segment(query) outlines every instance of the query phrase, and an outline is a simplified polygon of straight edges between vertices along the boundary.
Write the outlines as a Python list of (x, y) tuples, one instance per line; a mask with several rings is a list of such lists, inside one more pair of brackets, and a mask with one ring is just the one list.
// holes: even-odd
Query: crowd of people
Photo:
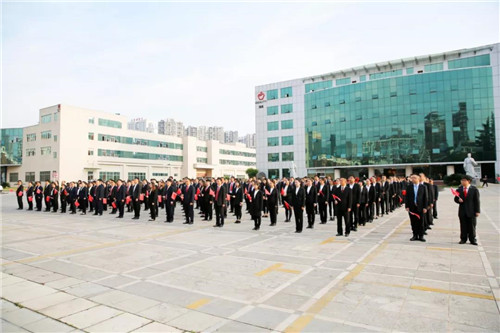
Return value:
[[(81, 181), (71, 182), (45, 181), (44, 187), (40, 182), (27, 182), (26, 190), (20, 180), (16, 192), (19, 208), (23, 210), (23, 197), (27, 196), (28, 210), (77, 214), (78, 210), (83, 215), (90, 213), (98, 216), (106, 212), (117, 214), (116, 218), (124, 218), (125, 212), (133, 214), (132, 219), (139, 219), (142, 211), (149, 211), (150, 221), (154, 221), (161, 215), (165, 215), (165, 223), (173, 223), (177, 206), (182, 208), (184, 224), (194, 224), (196, 210), (204, 221), (212, 221), (215, 210), (215, 227), (223, 227), (229, 213), (233, 215), (236, 223), (241, 223), (243, 207), (254, 223), (253, 231), (261, 228), (262, 218), (269, 218), (270, 226), (276, 226), (280, 206), (284, 212), (284, 222), (295, 221), (295, 233), (302, 233), (304, 224), (304, 214), (307, 219), (307, 228), (313, 229), (319, 214), (319, 224), (337, 221), (337, 236), (347, 236), (360, 227), (394, 211), (404, 205), (411, 221), (413, 236), (410, 240), (426, 242), (424, 237), (437, 217), (438, 186), (423, 174), (413, 174), (408, 177), (372, 177), (361, 179), (351, 176), (347, 178), (315, 177), (273, 179), (261, 178), (240, 179), (230, 178), (201, 178), (176, 180), (172, 178), (165, 180), (109, 180)], [(479, 215), (479, 207), (474, 209), (474, 221), (466, 220), (462, 229), (461, 242), (469, 238), (471, 243), (475, 244), (475, 214)], [(460, 186), (455, 201), (463, 207), (466, 199)], [(479, 194), (477, 193), (477, 206), (479, 206)]]

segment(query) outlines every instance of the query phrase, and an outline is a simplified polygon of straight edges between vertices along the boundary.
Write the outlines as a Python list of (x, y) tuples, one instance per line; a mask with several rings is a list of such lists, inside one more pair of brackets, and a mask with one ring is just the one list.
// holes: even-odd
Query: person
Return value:
[(169, 178), (166, 183), (166, 185), (164, 188), (164, 197), (166, 212), (166, 223), (172, 223), (174, 218), (175, 201), (175, 197), (173, 197), (174, 193), (176, 195), (177, 190), (175, 186), (172, 184), (172, 180)]
[(267, 196), (267, 202), (270, 219), (270, 226), (275, 226), (276, 224), (278, 208), (278, 193), (275, 187), (275, 183), (274, 180), (269, 180), (268, 184), (269, 188)]
[(119, 215), (118, 214), (117, 218), (123, 218), (124, 214), (124, 208), (126, 196), (126, 189), (121, 179), (120, 178), (117, 182), (116, 201), (116, 203)]
[(374, 185), (371, 183), (375, 181), (374, 177), (366, 180), (367, 196), (367, 206), (366, 221), (364, 222), (368, 222), (372, 223), (374, 218), (375, 211), (376, 193), (376, 189)]
[(158, 205), (158, 192), (157, 187), (155, 182), (152, 182), (150, 186), (147, 200), (149, 201), (148, 205), (149, 205), (150, 214), (150, 218), (149, 221), (155, 221), (156, 218), (158, 214), (157, 212), (158, 208), (157, 203)]
[(18, 186), (16, 190), (16, 194), (18, 205), (18, 210), (23, 210), (23, 203), (24, 187), (21, 180), (18, 180), (17, 182)]
[(432, 186), (433, 190), (434, 200), (432, 209), (433, 219), (438, 219), (437, 206), (437, 202), (439, 194), (439, 189), (437, 185), (435, 183), (434, 185), (434, 180), (431, 178), (429, 181)]
[(189, 178), (186, 178), (185, 183), (184, 190), (182, 191), (181, 198), (186, 219), (186, 223), (185, 221), (184, 224), (193, 224), (194, 222), (194, 186), (191, 186), (191, 182)]
[(427, 212), (428, 202), (428, 198), (427, 187), (423, 184), (420, 181), (421, 176), (417, 174), (410, 175), (411, 183), (406, 190), (405, 203), (405, 207), (408, 212), (411, 223), (411, 225), (413, 236), (409, 241), (414, 241), (418, 240), (425, 242), (424, 234), (425, 230), (424, 220), (424, 216)]
[(252, 193), (251, 195), (250, 208), (250, 212), (251, 216), (254, 221), (254, 226), (253, 230), (260, 230), (263, 201), (263, 198), (262, 193), (259, 188), (260, 187), (256, 185), (254, 181), (251, 182), (253, 188), (254, 188)]
[(59, 199), (59, 188), (58, 183), (54, 181), (54, 182), (51, 183), (52, 190), (51, 188), (51, 202), (52, 212), (55, 213), (58, 211)]
[(243, 196), (243, 192), (241, 189), (239, 180), (235, 180), (235, 187), (233, 190), (233, 196), (234, 212), (236, 219), (235, 223), (241, 223), (242, 213)]
[(37, 181), (35, 185), (35, 193), (36, 209), (37, 211), (41, 211), (42, 210), (43, 192), (43, 188), (40, 181)]
[(132, 219), (139, 219), (140, 217), (140, 208), (141, 202), (138, 200), (140, 200), (141, 190), (141, 186), (139, 183), (139, 178), (135, 178), (131, 189), (131, 195), (133, 204), (134, 216)]
[(334, 202), (333, 195), (336, 189), (336, 185), (333, 179), (330, 179), (328, 182), (328, 194), (329, 192), (328, 199), (328, 207), (330, 219), (328, 220), (333, 221), (334, 221), (335, 211), (334, 212), (335, 207)]
[(33, 198), (34, 188), (32, 182), (28, 182), (28, 188), (26, 192), (27, 199), (28, 205), (28, 210), (31, 211), (33, 210)]
[(486, 187), (484, 186), (488, 187), (488, 178), (486, 174), (482, 179), (482, 187)]
[(350, 215), (352, 204), (352, 192), (351, 188), (347, 184), (347, 180), (344, 178), (340, 178), (340, 186), (337, 188), (335, 201), (337, 216), (337, 236), (343, 236), (343, 220), (345, 224), (345, 237), (349, 236), (351, 229), (350, 219)]
[(327, 212), (329, 196), (329, 188), (325, 183), (325, 179), (320, 177), (317, 198), (318, 209), (320, 217), (320, 223), (322, 224), (326, 224), (327, 220)]
[(222, 185), (222, 179), (218, 178), (216, 181), (217, 186), (215, 192), (214, 204), (215, 208), (216, 218), (216, 224), (212, 226), (214, 227), (223, 227), (224, 225), (224, 212), (226, 197), (226, 187)]
[(471, 185), (472, 177), (468, 175), (464, 175), (461, 180), (461, 185), (457, 190), (459, 196), (455, 196), (454, 201), (459, 204), (458, 214), (460, 223), (460, 240), (459, 244), (465, 244), (468, 238), (472, 245), (477, 245), (476, 234), (476, 228), (477, 218), (480, 214), (480, 197), (478, 189), (475, 186)]
[(292, 193), (292, 188), (289, 184), (289, 180), (285, 178), (281, 187), (281, 200), (285, 209), (285, 221), (283, 222), (290, 222), (292, 214), (292, 199), (291, 201)]
[(301, 185), (299, 180), (295, 179), (294, 183), (295, 187), (292, 192), (292, 199), (291, 199), (295, 217), (296, 229), (295, 233), (301, 233), (303, 229), (303, 213), (305, 206), (305, 190)]
[(61, 213), (66, 213), (67, 203), (68, 199), (68, 195), (67, 186), (65, 181), (62, 181), (60, 189), (60, 197)]
[(351, 175), (348, 179), (349, 183), (348, 186), (351, 190), (351, 195), (352, 199), (351, 208), (349, 216), (350, 226), (351, 224), (351, 230), (357, 232), (357, 227), (359, 223), (360, 209), (360, 194), (361, 188), (359, 184), (357, 183), (355, 178)]
[(361, 181), (357, 182), (360, 188), (359, 205), (359, 225), (361, 225), (365, 226), (367, 221), (368, 221), (368, 190), (367, 185), (369, 182), (369, 180), (364, 181), (366, 182)]
[(103, 200), (105, 197), (105, 189), (103, 184), (102, 183), (102, 179), (98, 179), (97, 181), (96, 196), (96, 202), (95, 213), (92, 215), (98, 215), (102, 216), (103, 212)]
[(51, 197), (52, 187), (48, 179), (45, 182), (45, 187), (43, 191), (44, 198), (45, 202), (45, 212), (50, 212), (51, 206)]
[(306, 179), (306, 186), (305, 202), (307, 218), (308, 220), (308, 224), (307, 228), (311, 229), (314, 227), (315, 217), (315, 212), (317, 205), (317, 191), (316, 184), (315, 186), (311, 180), (312, 179)]
[(76, 187), (74, 182), (70, 182), (69, 192), (69, 196), (70, 209), (71, 213), (69, 214), (76, 214), (76, 204), (78, 197), (78, 190)]
[(78, 197), (77, 199), (79, 203), (79, 208), (82, 210), (81, 215), (86, 215), (86, 211), (88, 207), (88, 190), (87, 183), (83, 182), (79, 184), (79, 190)]

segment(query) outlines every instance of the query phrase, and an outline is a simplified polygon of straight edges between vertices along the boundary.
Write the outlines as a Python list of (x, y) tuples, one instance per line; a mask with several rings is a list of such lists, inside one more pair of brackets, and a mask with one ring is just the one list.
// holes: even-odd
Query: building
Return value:
[(116, 179), (149, 178), (165, 179), (171, 176), (177, 179), (185, 176), (193, 177), (235, 176), (241, 178), (246, 177), (245, 170), (256, 165), (256, 150), (247, 148), (242, 144), (224, 144), (218, 141), (202, 141), (194, 137), (186, 136), (182, 137), (151, 133), (128, 129), (126, 116), (64, 105), (57, 105), (41, 109), (38, 124), (20, 129), (2, 129), (2, 174), (11, 183), (19, 180), (65, 180)]
[[(187, 136), (198, 137), (198, 128), (194, 126), (189, 126), (185, 128), (185, 130), (184, 134)], [(202, 138), (201, 140), (203, 140)]]
[(182, 122), (175, 121), (175, 120), (171, 118), (166, 118), (168, 119), (160, 120), (158, 123), (158, 134), (160, 134), (172, 136), (176, 136), (180, 137), (184, 136), (184, 126)]
[(274, 178), (292, 175), (301, 176), (317, 174), (331, 175), (337, 177), (352, 174), (356, 176), (379, 174), (394, 175), (406, 175), (412, 172), (424, 172), (438, 179), (448, 174), (463, 173), (463, 161), (469, 151), (480, 165), (477, 169), (478, 175), (500, 175), (500, 106), (499, 43), (480, 47), (394, 60), (331, 72), (325, 74), (258, 86), (255, 90), (255, 103), (257, 146), (257, 168)]
[(255, 133), (253, 134), (248, 134), (238, 139), (238, 142), (244, 143), (247, 146), (245, 147), (254, 148), (256, 147), (256, 135)]
[(227, 131), (225, 132), (224, 133), (224, 142), (227, 143), (231, 143), (238, 142), (238, 131)]

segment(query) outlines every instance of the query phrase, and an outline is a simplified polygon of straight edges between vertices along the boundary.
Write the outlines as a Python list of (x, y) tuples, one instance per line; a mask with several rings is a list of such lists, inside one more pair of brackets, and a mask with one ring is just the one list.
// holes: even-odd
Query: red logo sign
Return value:
[(261, 91), (261, 93), (260, 91), (257, 95), (257, 98), (260, 100), (264, 100), (265, 96), (265, 93)]

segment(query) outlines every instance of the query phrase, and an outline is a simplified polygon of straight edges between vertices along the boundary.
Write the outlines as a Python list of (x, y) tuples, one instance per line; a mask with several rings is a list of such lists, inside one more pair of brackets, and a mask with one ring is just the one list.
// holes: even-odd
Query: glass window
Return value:
[(57, 135), (54, 135), (53, 138), (54, 138), (54, 142), (57, 142), (57, 137), (58, 139)]
[(39, 180), (42, 182), (46, 181), (46, 180), (50, 181), (50, 171), (40, 171), (40, 176)]
[(94, 133), (90, 132), (88, 134), (88, 139), (90, 140), (94, 140)]
[(26, 151), (26, 156), (35, 156), (36, 151), (35, 148), (27, 148)]
[(27, 134), (27, 142), (36, 141), (36, 133), (30, 133), (32, 134)]
[(98, 156), (112, 157), (119, 158), (140, 159), (159, 160), (170, 161), (183, 162), (183, 156), (151, 153), (130, 151), (114, 150), (98, 149)]
[(53, 158), (57, 158), (57, 152), (53, 152)]
[(285, 105), (281, 105), (281, 113), (283, 114), (292, 113), (293, 111), (293, 104), (283, 104)]
[(51, 131), (42, 131), (41, 134), (41, 138), (44, 139), (50, 139), (51, 137)]
[(93, 156), (94, 154), (94, 150), (92, 149), (88, 149), (88, 156)]
[[(9, 182), (17, 182), (19, 179), (19, 174), (17, 173), (10, 173), (9, 176)], [(14, 186), (13, 184), (12, 186)]]
[(293, 161), (294, 159), (294, 152), (283, 152), (282, 155), (282, 161)]
[(120, 172), (101, 171), (99, 173), (99, 178), (103, 180), (103, 181), (112, 180), (116, 181), (116, 180), (120, 179)]
[(197, 157), (197, 163), (206, 163), (204, 164), (208, 163), (208, 158), (204, 157), (206, 158), (202, 157)]
[(278, 146), (279, 144), (279, 137), (269, 137), (267, 140), (268, 146)]
[(429, 64), (424, 66), (424, 71), (427, 72), (442, 71), (443, 69), (443, 63), (438, 63), (434, 64)]
[(101, 126), (105, 126), (115, 128), (122, 128), (122, 123), (118, 121), (111, 120), (99, 118), (98, 120), (98, 124)]
[(129, 172), (128, 175), (128, 180), (131, 180), (137, 178), (140, 180), (142, 180), (146, 178), (146, 173), (142, 172)]
[(326, 81), (323, 81), (305, 84), (305, 93), (313, 92), (319, 90), (327, 89), (332, 87), (333, 86), (333, 82), (330, 80)]
[(35, 172), (25, 172), (25, 181), (28, 182), (34, 182), (35, 180)]
[(286, 88), (281, 88), (280, 94), (281, 98), (292, 97), (292, 87), (284, 87)]
[(52, 118), (52, 114), (49, 114), (41, 116), (41, 123), (47, 123), (51, 122)]
[(278, 162), (279, 160), (279, 153), (268, 153), (268, 162)]
[(271, 121), (273, 122), (268, 122), (267, 125), (267, 130), (270, 131), (278, 130), (279, 128), (279, 121)]
[(366, 80), (366, 75), (361, 75), (360, 78), (360, 82), (365, 82)]
[(220, 159), (219, 162), (220, 164), (227, 165), (236, 165), (251, 166), (255, 166), (256, 164), (255, 162), (245, 161), (236, 160), (232, 160)]
[(51, 154), (51, 147), (49, 146), (45, 147), (41, 147), (40, 150), (41, 148), (41, 155), (44, 156), (42, 155), (47, 155)]
[(290, 176), (290, 170), (289, 168), (286, 168), (282, 169), (282, 177), (284, 177), (289, 178)]
[(278, 99), (278, 89), (274, 89), (272, 90), (268, 90), (267, 93), (267, 100), (271, 100)]
[(54, 120), (55, 122), (59, 120), (58, 119), (59, 114), (58, 113), (54, 113)]
[(252, 157), (256, 157), (256, 155), (257, 154), (248, 152), (231, 150), (224, 149), (220, 149), (219, 152), (221, 154), (239, 156)]
[(351, 83), (351, 78), (349, 77), (345, 78), (339, 79), (336, 80), (336, 86), (345, 85)]
[(88, 123), (90, 124), (94, 124), (94, 118), (92, 117), (88, 119)]
[(453, 60), (448, 61), (448, 68), (450, 69), (454, 69), (470, 67), (485, 66), (489, 66), (490, 64), (490, 55), (488, 54), (484, 54), (486, 55), (481, 55), (472, 57), (464, 58)]
[(373, 80), (385, 78), (397, 76), (401, 76), (402, 74), (402, 69), (398, 69), (400, 70), (394, 70), (386, 72), (377, 73), (371, 74), (369, 76), (371, 81), (372, 80)]
[(268, 169), (268, 178), (271, 179), (275, 179), (279, 178), (279, 169)]
[(282, 120), (281, 123), (281, 129), (292, 129), (293, 127), (293, 120), (291, 119), (287, 120)]
[(285, 146), (286, 145), (293, 145), (294, 143), (294, 141), (293, 136), (283, 136), (281, 139), (282, 143), (281, 144)]
[(203, 152), (207, 152), (207, 147), (199, 146), (197, 146), (197, 151)]
[(414, 68), (412, 67), (408, 67), (406, 70), (406, 74), (409, 75), (414, 74)]
[(278, 113), (278, 106), (269, 106), (271, 107), (267, 107), (267, 115), (269, 116), (273, 115), (277, 115)]

